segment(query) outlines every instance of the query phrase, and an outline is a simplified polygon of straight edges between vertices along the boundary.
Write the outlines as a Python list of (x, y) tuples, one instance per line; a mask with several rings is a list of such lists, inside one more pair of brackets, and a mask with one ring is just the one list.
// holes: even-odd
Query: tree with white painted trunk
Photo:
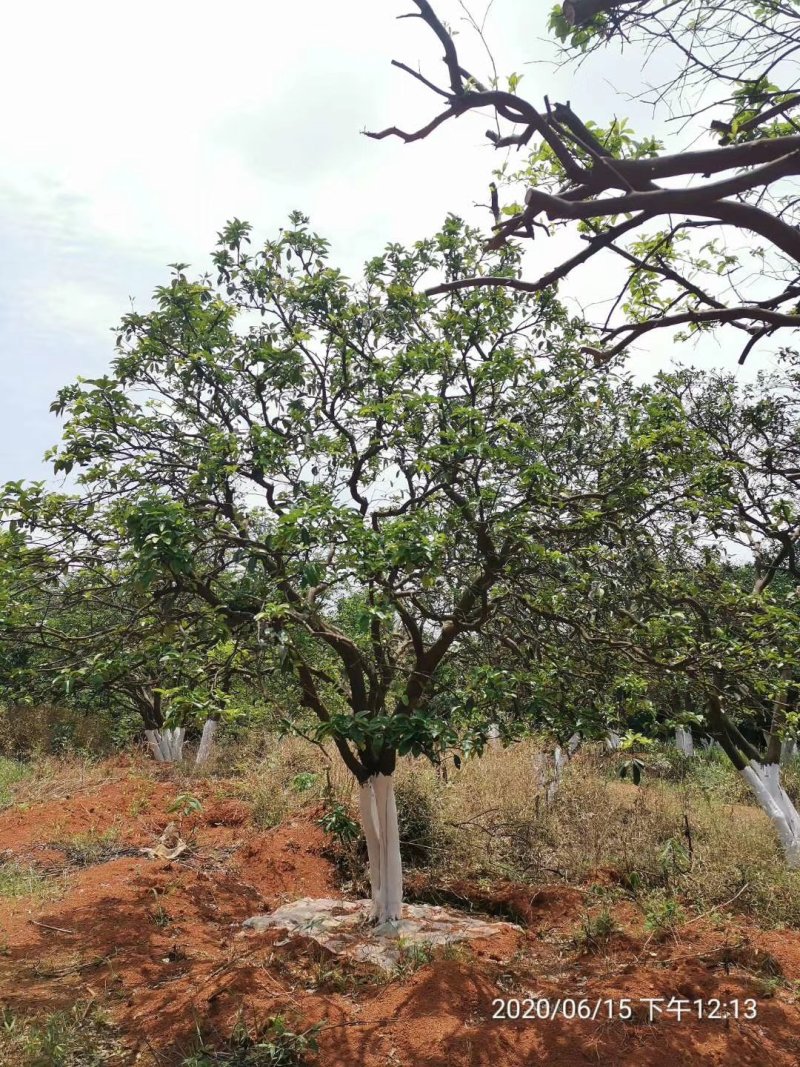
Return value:
[(521, 269), (518, 250), (485, 251), (479, 235), (451, 216), (439, 234), (408, 249), (393, 245), (366, 264), (362, 281), (352, 282), (327, 263), (327, 246), (297, 213), (279, 238), (251, 251), (249, 226), (235, 219), (220, 235), (212, 274), (191, 280), (180, 263), (157, 295), (154, 311), (126, 315), (119, 330), (118, 354), (107, 376), (62, 389), (54, 408), (68, 417), (63, 444), (55, 453), (56, 469), (79, 471), (76, 506), (98, 549), (114, 540), (147, 587), (169, 589), (204, 605), (235, 640), (256, 640), (277, 681), (296, 701), (295, 724), (307, 736), (332, 743), (359, 783), (360, 810), (367, 840), (376, 921), (399, 917), (403, 887), (393, 780), (397, 757), (407, 753), (437, 758), (482, 721), (484, 736), (497, 713), (480, 700), (493, 681), (494, 642), (451, 694), (446, 666), (495, 616), (520, 582), (558, 581), (567, 557), (592, 559), (608, 523), (648, 522), (648, 495), (682, 460), (673, 419), (653, 398), (650, 388), (595, 368), (574, 350), (581, 323), (571, 320), (550, 292), (529, 297), (489, 290), (434, 299), (419, 294), (419, 282), (431, 269), (455, 280), (485, 269), (515, 278)]
[[(634, 585), (629, 568), (621, 558), (616, 577), (610, 556), (604, 561), (609, 600), (607, 614), (590, 617), (575, 604), (559, 611), (559, 621), (573, 632), (588, 662), (597, 650), (603, 656), (612, 649), (620, 664), (639, 677), (653, 704), (652, 729), (656, 728), (659, 716), (674, 723), (669, 691), (691, 685), (695, 722), (723, 749), (774, 826), (789, 866), (800, 863), (800, 817), (780, 781), (780, 759), (786, 728), (797, 728), (793, 694), (787, 688), (785, 664), (796, 662), (800, 651), (800, 611), (794, 598), (783, 599), (766, 588), (754, 596), (750, 569), (733, 567), (707, 545), (695, 554), (694, 530), (686, 537), (684, 562), (680, 567), (674, 554), (667, 565), (654, 544), (651, 556), (645, 556), (641, 543), (636, 547), (641, 580)], [(688, 728), (679, 724), (686, 756)], [(529, 602), (526, 609), (535, 615), (536, 608)]]
[[(4, 701), (21, 708), (43, 703), (69, 707), (80, 715), (108, 714), (112, 708), (118, 717), (140, 716), (148, 749), (157, 762), (178, 763), (183, 757), (186, 732), (195, 722), (217, 723), (228, 702), (232, 684), (248, 655), (224, 635), (219, 623), (204, 603), (163, 589), (144, 590), (111, 544), (105, 553), (85, 537), (85, 530), (76, 529), (74, 510), (33, 492), (17, 498), (17, 527), (5, 536), (4, 564), (14, 576), (0, 620), (0, 642), (9, 652), (6, 665), (0, 665), (0, 693)], [(214, 730), (205, 726), (200, 748), (203, 763), (210, 754)], [(21, 522), (37, 530), (35, 538), (27, 538)], [(47, 529), (40, 523), (43, 509), (47, 509)]]
[[(780, 768), (797, 727), (800, 677), (797, 671), (797, 597), (800, 590), (800, 562), (795, 555), (800, 531), (800, 372), (797, 357), (788, 352), (778, 372), (760, 375), (755, 383), (740, 386), (731, 375), (702, 375), (687, 370), (664, 380), (666, 385), (682, 401), (691, 425), (707, 438), (713, 459), (725, 474), (712, 497), (713, 507), (704, 506), (708, 534), (719, 543), (732, 542), (748, 553), (752, 564), (741, 569), (740, 584), (750, 597), (752, 614), (743, 624), (727, 626), (730, 643), (744, 662), (730, 665), (745, 673), (738, 683), (740, 694), (749, 692), (749, 715), (754, 727), (747, 736), (719, 727), (724, 693), (712, 693), (709, 715), (723, 735), (718, 738), (776, 828), (791, 865), (800, 865), (800, 819), (780, 783)], [(705, 633), (719, 613), (715, 600), (705, 600), (699, 616)], [(725, 682), (724, 676), (716, 675), (717, 691)]]
[(664, 391), (681, 410), (693, 471), (659, 525), (641, 530), (637, 542), (614, 539), (594, 561), (591, 583), (604, 589), (603, 601), (575, 600), (554, 605), (520, 585), (521, 602), (505, 614), (514, 639), (533, 630), (541, 642), (546, 623), (580, 647), (585, 662), (615, 656), (622, 671), (629, 670), (652, 705), (651, 724), (709, 734), (727, 754), (775, 826), (789, 863), (796, 863), (795, 835), (798, 822), (790, 799), (780, 787), (781, 751), (797, 732), (799, 681), (796, 668), (800, 651), (799, 569), (795, 553), (800, 531), (800, 431), (800, 373), (793, 361), (787, 361), (781, 375), (765, 376), (750, 385), (740, 385), (730, 376), (682, 370), (659, 378)]

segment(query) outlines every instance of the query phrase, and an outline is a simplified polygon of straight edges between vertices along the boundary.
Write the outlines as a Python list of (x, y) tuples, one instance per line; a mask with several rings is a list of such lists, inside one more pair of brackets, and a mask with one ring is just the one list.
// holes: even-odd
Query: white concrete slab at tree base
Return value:
[(519, 932), (519, 927), (504, 921), (487, 921), (434, 905), (402, 905), (402, 919), (377, 926), (370, 925), (369, 918), (372, 902), (368, 900), (344, 901), (325, 898), (304, 898), (269, 913), (248, 918), (242, 925), (247, 929), (261, 931), (272, 929), (286, 930), (290, 938), (295, 935), (310, 938), (330, 951), (357, 961), (370, 963), (387, 970), (393, 970), (400, 961), (403, 948), (410, 945), (428, 945), (437, 946), (487, 938), (509, 931)]

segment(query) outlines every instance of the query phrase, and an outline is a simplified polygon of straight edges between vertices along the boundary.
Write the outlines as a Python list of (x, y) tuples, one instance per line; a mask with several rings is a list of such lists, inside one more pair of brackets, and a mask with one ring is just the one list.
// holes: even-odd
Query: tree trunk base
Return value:
[(158, 762), (173, 763), (178, 762), (182, 759), (185, 730), (184, 726), (169, 729), (153, 730), (145, 730), (146, 739), (156, 761)]
[(694, 753), (694, 748), (692, 735), (690, 730), (680, 726), (675, 729), (675, 746), (685, 757), (692, 757)]
[(402, 911), (402, 868), (393, 775), (376, 774), (359, 786), (359, 810), (367, 845), (372, 900), (371, 921), (377, 925), (400, 920)]
[(206, 763), (213, 749), (214, 740), (219, 724), (217, 720), (208, 719), (204, 724), (200, 743), (195, 758), (195, 766), (201, 766)]
[(783, 788), (780, 781), (780, 766), (776, 764), (762, 764), (753, 761), (740, 772), (753, 791), (759, 804), (769, 818), (777, 832), (786, 858), (787, 865), (791, 868), (800, 868), (800, 817), (795, 806)]

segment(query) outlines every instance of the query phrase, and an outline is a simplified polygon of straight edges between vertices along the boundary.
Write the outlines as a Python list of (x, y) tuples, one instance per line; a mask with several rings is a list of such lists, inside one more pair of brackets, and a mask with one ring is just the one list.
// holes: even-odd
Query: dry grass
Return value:
[(50, 705), (0, 707), (0, 753), (16, 757), (38, 756), (71, 752), (94, 753), (108, 753), (113, 749), (112, 726), (114, 721), (113, 708), (104, 715), (86, 713), (82, 715), (71, 709)]
[[(534, 746), (520, 745), (514, 751), (494, 753), (479, 761), (470, 761), (444, 786), (440, 786), (442, 827), (452, 832), (449, 851), (440, 854), (437, 873), (488, 879), (503, 877), (518, 881), (562, 881), (578, 885), (609, 879), (634, 896), (642, 899), (655, 891), (684, 900), (702, 911), (735, 898), (736, 907), (757, 916), (762, 923), (800, 926), (800, 872), (787, 870), (771, 824), (754, 803), (732, 803), (726, 798), (734, 791), (728, 782), (717, 792), (709, 786), (703, 761), (678, 784), (646, 774), (640, 787), (608, 777), (609, 757), (589, 751), (575, 759), (552, 806), (546, 806), (534, 768)], [(735, 773), (725, 771), (736, 783)]]
[(130, 1062), (130, 1053), (122, 1047), (110, 1023), (89, 1000), (58, 1012), (37, 1017), (17, 1016), (8, 1009), (0, 1011), (0, 1062), (11, 1067), (109, 1067)]
[(105, 761), (80, 755), (67, 754), (63, 756), (42, 756), (23, 761), (0, 757), (0, 809), (9, 805), (24, 806), (67, 798), (77, 793), (90, 794), (105, 783), (123, 778), (129, 779), (141, 776), (148, 778), (154, 773), (155, 765), (143, 757), (132, 768), (127, 760), (126, 765), (117, 769)]
[[(401, 759), (397, 773), (397, 795), (404, 863), (437, 884), (463, 879), (488, 884), (500, 880), (534, 884), (553, 881), (585, 886), (602, 882), (637, 900), (656, 924), (669, 925), (673, 899), (685, 908), (705, 911), (728, 901), (766, 925), (786, 924), (800, 927), (800, 872), (787, 871), (774, 832), (731, 767), (711, 755), (684, 762), (668, 749), (655, 749), (641, 755), (648, 765), (639, 787), (618, 778), (618, 765), (624, 757), (587, 744), (570, 766), (553, 805), (546, 805), (540, 771), (542, 749), (532, 740), (507, 749), (491, 749), (480, 759), (465, 760), (458, 771), (450, 763), (446, 778), (424, 760)], [(207, 782), (219, 797), (236, 797), (250, 804), (258, 827), (272, 827), (301, 811), (319, 813), (336, 805), (352, 819), (357, 819), (356, 784), (333, 750), (326, 751), (305, 741), (252, 730), (247, 738), (223, 743), (205, 768), (158, 766), (144, 758), (125, 768), (76, 757), (43, 757), (30, 762), (0, 761), (0, 801), (25, 805), (95, 789), (103, 782), (121, 776), (137, 780), (143, 788), (155, 778), (172, 777), (177, 791), (191, 793), (199, 778)], [(352, 884), (363, 881), (361, 842), (340, 843), (343, 877)], [(800, 783), (797, 768), (788, 769), (786, 785), (793, 792)]]
[[(775, 834), (763, 813), (739, 787), (737, 775), (719, 762), (698, 757), (685, 773), (659, 776), (658, 765), (669, 757), (656, 753), (644, 757), (655, 765), (655, 774), (646, 771), (640, 787), (619, 780), (614, 769), (618, 759), (590, 746), (574, 760), (551, 807), (545, 803), (536, 742), (523, 742), (512, 749), (488, 751), (483, 758), (464, 761), (460, 770), (450, 767), (447, 782), (423, 760), (401, 760), (397, 773), (397, 799), (405, 866), (422, 870), (433, 880), (471, 880), (485, 884), (500, 879), (533, 884), (554, 881), (586, 886), (602, 880), (637, 900), (655, 925), (668, 925), (676, 914), (672, 905), (705, 911), (732, 900), (734, 908), (754, 915), (762, 924), (800, 926), (800, 872), (786, 869)], [(242, 795), (253, 795), (257, 810), (265, 806), (270, 813), (280, 806), (283, 814), (325, 799), (326, 789), (356, 817), (355, 785), (345, 769), (301, 741), (277, 742), (268, 758), (248, 768), (242, 781)], [(316, 773), (316, 786), (305, 794), (294, 791), (290, 783), (300, 771)]]
[(23, 865), (13, 862), (1, 862), (0, 867), (0, 897), (13, 898), (21, 898), (26, 897), (34, 901), (54, 893), (54, 883), (32, 867)]

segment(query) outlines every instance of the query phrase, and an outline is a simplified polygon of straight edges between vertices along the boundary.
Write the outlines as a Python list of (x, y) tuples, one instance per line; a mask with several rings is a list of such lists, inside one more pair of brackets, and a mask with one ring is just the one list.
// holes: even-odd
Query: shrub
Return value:
[(442, 789), (437, 782), (432, 768), (416, 763), (397, 776), (396, 797), (401, 853), (404, 864), (428, 866), (439, 864), (438, 854), (446, 851), (448, 839), (452, 836), (442, 822)]

